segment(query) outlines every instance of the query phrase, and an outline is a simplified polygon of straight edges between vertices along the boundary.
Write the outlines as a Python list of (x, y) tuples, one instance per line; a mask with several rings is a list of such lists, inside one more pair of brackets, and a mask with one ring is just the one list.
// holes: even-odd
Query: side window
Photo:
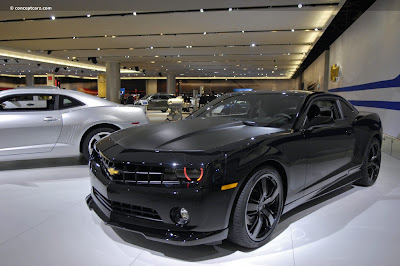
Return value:
[(322, 119), (325, 118), (331, 118), (332, 120), (336, 120), (341, 118), (340, 115), (336, 101), (337, 100), (317, 100), (313, 102), (312, 103), (308, 111), (306, 121), (309, 122), (316, 118)]
[(60, 110), (67, 109), (84, 105), (83, 103), (73, 98), (67, 96), (61, 95), (59, 97), (59, 108)]
[(22, 95), (16, 95), (10, 96), (0, 100), (0, 111), (45, 111), (54, 110), (55, 96), (46, 94), (28, 94)]
[(170, 96), (166, 95), (159, 95), (159, 98), (165, 100), (171, 99), (170, 98)]
[(350, 122), (352, 122), (357, 116), (357, 111), (350, 107), (347, 103), (342, 100), (340, 100), (340, 104), (343, 112), (344, 117)]

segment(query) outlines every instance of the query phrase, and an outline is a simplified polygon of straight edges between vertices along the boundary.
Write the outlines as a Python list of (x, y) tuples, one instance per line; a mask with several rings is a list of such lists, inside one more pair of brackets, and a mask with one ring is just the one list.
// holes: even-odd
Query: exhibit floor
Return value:
[(284, 215), (274, 234), (272, 241), (257, 250), (247, 250), (225, 241), (216, 246), (178, 247), (146, 240), (140, 235), (120, 230), (115, 230), (106, 225), (86, 206), (85, 199), (90, 190), (87, 166), (78, 158), (22, 161), (16, 162), (0, 162), (0, 266), (41, 265), (86, 265), (114, 265), (186, 265), (191, 264), (248, 265), (398, 265), (400, 260), (399, 248), (400, 244), (400, 161), (383, 153), (382, 168), (377, 182), (374, 186), (367, 188), (350, 186), (308, 203)]

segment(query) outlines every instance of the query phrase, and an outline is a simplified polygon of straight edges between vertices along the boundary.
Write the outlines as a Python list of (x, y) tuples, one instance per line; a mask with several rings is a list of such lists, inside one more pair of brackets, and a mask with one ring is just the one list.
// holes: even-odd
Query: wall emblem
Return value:
[(331, 66), (331, 70), (330, 75), (331, 81), (336, 82), (339, 80), (340, 74), (340, 66), (339, 66), (335, 64)]

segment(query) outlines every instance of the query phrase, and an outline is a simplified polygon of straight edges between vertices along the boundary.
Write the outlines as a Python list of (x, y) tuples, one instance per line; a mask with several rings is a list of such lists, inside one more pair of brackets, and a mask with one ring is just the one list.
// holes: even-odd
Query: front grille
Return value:
[(178, 168), (160, 164), (155, 164), (131, 162), (123, 163), (110, 160), (104, 156), (99, 151), (95, 149), (92, 154), (92, 159), (100, 167), (103, 174), (105, 176), (116, 183), (120, 183), (132, 185), (155, 185), (159, 186), (161, 185), (169, 187), (172, 186), (179, 186), (183, 185), (185, 186), (189, 183), (195, 182), (200, 175), (200, 168), (194, 169), (192, 165), (187, 170), (189, 174), (194, 174), (195, 176), (192, 180), (188, 180), (185, 176), (182, 167)]
[(111, 176), (112, 180), (116, 182), (120, 182), (134, 184), (166, 184), (164, 185), (173, 184), (179, 184), (180, 182), (175, 174), (175, 169), (167, 167), (152, 166), (140, 165), (131, 165), (123, 167), (119, 174)]
[(112, 201), (103, 196), (103, 195), (94, 188), (93, 189), (93, 193), (96, 198), (106, 207), (111, 211), (117, 214), (129, 217), (134, 217), (139, 218), (156, 221), (162, 221), (161, 217), (160, 217), (156, 211), (150, 208), (139, 206), (124, 203), (120, 202)]

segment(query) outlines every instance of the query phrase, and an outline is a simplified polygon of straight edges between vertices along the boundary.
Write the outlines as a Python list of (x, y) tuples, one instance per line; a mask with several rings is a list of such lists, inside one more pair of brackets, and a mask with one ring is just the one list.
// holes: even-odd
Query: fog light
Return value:
[(176, 224), (183, 225), (187, 224), (189, 222), (190, 218), (189, 212), (184, 208), (178, 207), (176, 207), (171, 210), (171, 218)]

